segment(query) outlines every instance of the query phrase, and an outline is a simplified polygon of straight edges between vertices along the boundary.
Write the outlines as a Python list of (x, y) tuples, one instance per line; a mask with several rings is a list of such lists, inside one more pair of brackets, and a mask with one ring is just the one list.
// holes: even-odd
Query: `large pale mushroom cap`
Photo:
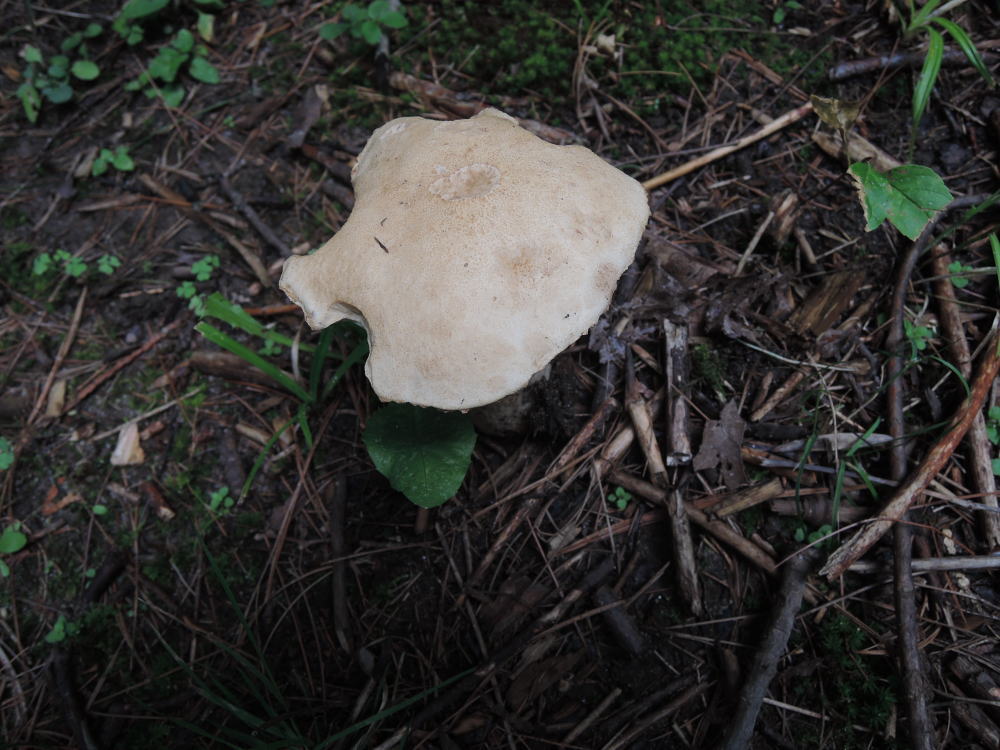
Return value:
[(516, 119), (489, 108), (468, 120), (444, 122), (412, 117), (395, 119), (376, 130), (360, 155), (353, 174), (356, 204), (343, 228), (313, 255), (288, 258), (279, 285), (303, 310), (308, 324), (318, 330), (346, 317), (367, 328), (371, 350), (365, 372), (380, 399), (457, 410), (488, 404), (523, 387), (532, 375), (588, 330), (605, 310), (619, 278), (633, 258), (649, 214), (645, 192), (640, 184), (583, 147), (550, 145), (518, 126)]

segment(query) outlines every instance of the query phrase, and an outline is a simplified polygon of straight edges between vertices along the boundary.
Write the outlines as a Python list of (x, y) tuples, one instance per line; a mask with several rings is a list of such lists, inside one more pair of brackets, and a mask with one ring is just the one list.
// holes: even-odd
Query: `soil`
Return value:
[[(974, 503), (997, 503), (988, 483), (997, 467), (1000, 389), (988, 376), (968, 400), (968, 384), (988, 368), (998, 299), (995, 207), (1000, 97), (962, 57), (943, 67), (924, 115), (911, 127), (916, 67), (879, 64), (834, 81), (834, 65), (906, 51), (923, 60), (927, 32), (904, 36), (898, 15), (877, 2), (713, 4), (697, 16), (665, 3), (405, 3), (407, 26), (383, 30), (389, 56), (348, 32), (327, 41), (319, 30), (340, 8), (299, 2), (173, 3), (140, 22), (145, 36), (131, 46), (111, 27), (120, 5), (81, 1), (57, 9), (4, 0), (0, 71), (0, 384), (0, 616), (0, 733), (14, 748), (655, 747), (996, 747), (1000, 739), (997, 587), (991, 572), (1000, 530)], [(275, 286), (285, 257), (321, 246), (346, 219), (353, 204), (349, 170), (374, 126), (404, 114), (453, 119), (496, 105), (548, 140), (583, 143), (642, 182), (734, 142), (808, 103), (811, 94), (861, 104), (848, 144), (871, 143), (899, 161), (933, 168), (962, 205), (940, 212), (916, 245), (886, 222), (870, 232), (842, 150), (825, 151), (814, 137), (837, 133), (806, 109), (768, 135), (650, 189), (651, 223), (603, 321), (556, 360), (519, 429), (480, 432), (468, 474), (456, 496), (433, 511), (414, 507), (374, 469), (361, 437), (378, 404), (360, 366), (351, 367), (326, 399), (306, 406), (265, 371), (221, 350), (198, 331), (198, 304), (215, 292), (294, 342), (260, 356), (306, 383), (317, 337)], [(893, 580), (891, 561), (912, 543), (879, 539), (850, 571), (821, 576), (820, 568), (955, 429), (952, 417), (970, 409), (982, 415), (909, 508), (915, 571)], [(48, 74), (66, 40), (95, 22), (103, 29), (66, 53), (100, 66), (92, 82), (69, 75), (69, 101), (43, 92), (36, 122), (26, 116), (24, 84)], [(990, 2), (970, 0), (948, 14), (979, 46), (994, 76), (999, 22)], [(140, 76), (187, 28), (196, 34), (177, 75), (183, 98), (167, 107), (170, 82)], [(322, 380), (359, 344), (357, 331), (338, 332)], [(265, 341), (204, 317), (254, 351)], [(798, 578), (787, 561), (807, 545), (814, 555)], [(197, 79), (195, 57), (218, 70), (219, 84)], [(687, 334), (678, 348), (666, 346), (665, 321)], [(891, 388), (901, 388), (904, 411), (893, 413)], [(26, 44), (46, 59), (31, 72)], [(977, 560), (944, 570), (950, 556)]]

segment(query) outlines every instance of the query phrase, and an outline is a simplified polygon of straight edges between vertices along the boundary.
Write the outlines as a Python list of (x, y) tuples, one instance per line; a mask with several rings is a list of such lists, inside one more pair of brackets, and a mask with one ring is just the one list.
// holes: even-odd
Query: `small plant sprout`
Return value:
[(119, 171), (128, 172), (135, 170), (135, 164), (128, 152), (130, 148), (126, 145), (119, 145), (113, 151), (107, 148), (102, 148), (92, 164), (91, 175), (96, 177), (105, 174), (108, 170), (109, 166), (112, 166)]
[(76, 635), (80, 632), (80, 625), (66, 619), (65, 615), (59, 615), (49, 632), (44, 638), (45, 642), (53, 645), (61, 643), (68, 637), (72, 637)]
[(33, 274), (39, 276), (44, 275), (57, 266), (61, 266), (64, 273), (74, 278), (79, 278), (85, 274), (88, 268), (87, 264), (82, 258), (72, 255), (64, 249), (57, 249), (54, 254), (43, 253), (34, 259), (32, 270)]
[(207, 58), (208, 50), (204, 45), (196, 43), (194, 34), (186, 29), (181, 29), (168, 44), (164, 45), (145, 71), (138, 77), (126, 85), (126, 89), (132, 91), (142, 90), (148, 98), (160, 97), (167, 106), (173, 108), (179, 107), (186, 93), (184, 87), (177, 79), (182, 70), (186, 67), (187, 73), (196, 80), (208, 84), (217, 84), (221, 81), (218, 71)]
[(908, 320), (904, 320), (904, 333), (911, 345), (911, 361), (915, 361), (919, 357), (919, 353), (923, 352), (935, 335), (935, 331), (931, 327), (917, 323)]
[(960, 289), (964, 288), (968, 285), (969, 281), (968, 277), (963, 274), (976, 270), (970, 266), (966, 266), (959, 261), (952, 261), (947, 268), (952, 275), (951, 282), (955, 287)]
[[(205, 297), (199, 293), (195, 283), (189, 280), (185, 280), (178, 287), (176, 291), (178, 297), (188, 300), (188, 306), (199, 318), (205, 315)], [(220, 258), (213, 254), (205, 256), (194, 263), (191, 268), (196, 280), (202, 282), (210, 280), (214, 272), (220, 265)]]
[(121, 261), (116, 256), (109, 254), (103, 254), (98, 260), (98, 271), (105, 275), (112, 275), (121, 265)]
[(22, 82), (16, 93), (21, 102), (26, 118), (33, 123), (37, 121), (43, 97), (54, 104), (66, 103), (73, 97), (72, 80), (89, 82), (101, 75), (98, 65), (89, 59), (85, 40), (98, 36), (102, 30), (101, 24), (91, 23), (84, 31), (73, 34), (63, 41), (60, 54), (50, 57), (46, 66), (42, 52), (34, 45), (24, 45), (20, 54), (26, 65), (21, 74)]
[(608, 502), (614, 505), (620, 511), (626, 510), (633, 498), (632, 494), (624, 488), (618, 485), (607, 497)]
[(229, 487), (223, 487), (213, 491), (209, 496), (208, 507), (214, 513), (225, 514), (234, 506), (235, 500), (230, 494)]
[(198, 281), (207, 281), (212, 277), (214, 270), (220, 267), (220, 258), (216, 255), (212, 254), (204, 257), (192, 264), (192, 272)]
[(341, 10), (342, 22), (329, 23), (320, 28), (320, 35), (323, 39), (332, 40), (347, 31), (355, 38), (364, 40), (371, 45), (376, 45), (382, 40), (383, 28), (398, 29), (405, 27), (408, 22), (402, 10), (393, 10), (388, 0), (373, 0), (366, 8), (352, 4), (345, 5)]

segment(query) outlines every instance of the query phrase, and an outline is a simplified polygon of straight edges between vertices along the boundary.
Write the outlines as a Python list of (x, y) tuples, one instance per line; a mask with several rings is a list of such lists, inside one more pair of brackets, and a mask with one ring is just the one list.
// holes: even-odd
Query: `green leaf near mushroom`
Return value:
[(468, 415), (457, 412), (447, 412), (405, 404), (390, 404), (377, 411), (369, 418), (363, 437), (365, 444), (377, 470), (389, 479), (391, 485), (419, 507), (432, 508), (442, 504), (457, 492), (469, 467), (476, 436)]
[(867, 163), (854, 163), (849, 169), (858, 189), (866, 220), (866, 231), (873, 231), (887, 219), (902, 233), (910, 239), (915, 240), (936, 212), (946, 207), (952, 199), (951, 194), (940, 177), (930, 168), (918, 165), (902, 165), (883, 174)]

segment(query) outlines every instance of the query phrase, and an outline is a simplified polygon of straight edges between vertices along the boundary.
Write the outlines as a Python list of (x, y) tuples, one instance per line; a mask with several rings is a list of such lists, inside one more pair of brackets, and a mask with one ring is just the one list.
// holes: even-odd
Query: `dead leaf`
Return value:
[(740, 418), (736, 402), (731, 400), (723, 408), (719, 420), (708, 420), (704, 429), (700, 448), (692, 463), (693, 468), (697, 471), (718, 467), (728, 490), (734, 491), (746, 482), (746, 478), (741, 456), (741, 448), (746, 423)]
[(53, 418), (58, 418), (62, 413), (65, 406), (67, 383), (66, 379), (58, 379), (52, 385), (49, 392), (46, 407), (45, 416)]

